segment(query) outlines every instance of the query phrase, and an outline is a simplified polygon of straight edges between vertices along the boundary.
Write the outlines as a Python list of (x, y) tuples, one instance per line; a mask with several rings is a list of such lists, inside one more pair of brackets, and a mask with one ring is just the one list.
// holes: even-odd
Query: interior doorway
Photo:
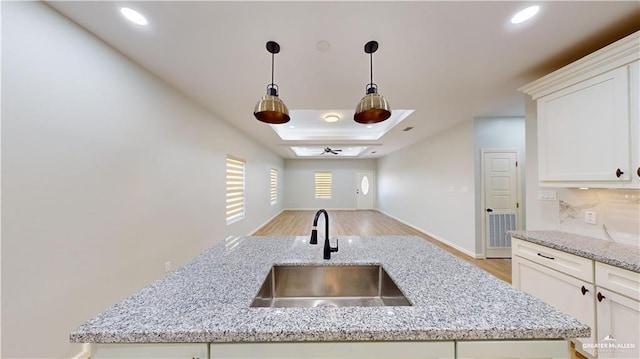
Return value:
[(502, 150), (482, 150), (482, 201), (484, 210), (483, 233), (483, 245), (486, 258), (511, 258), (511, 248), (510, 237), (505, 234), (505, 230), (515, 230), (520, 228), (521, 214), (520, 201), (521, 197), (519, 179), (518, 151), (506, 149)]
[(375, 200), (374, 191), (375, 187), (374, 176), (374, 172), (370, 171), (364, 172), (357, 172), (356, 177), (356, 209), (361, 210), (370, 210), (374, 209)]

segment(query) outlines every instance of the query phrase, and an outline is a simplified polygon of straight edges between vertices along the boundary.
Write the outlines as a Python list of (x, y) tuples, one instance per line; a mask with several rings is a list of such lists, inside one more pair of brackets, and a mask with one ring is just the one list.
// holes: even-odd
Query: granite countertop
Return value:
[(597, 261), (625, 269), (640, 273), (640, 247), (623, 244), (608, 240), (604, 240), (586, 236), (558, 231), (507, 231), (512, 236), (527, 241)]
[[(219, 244), (199, 255), (192, 261), (86, 322), (71, 333), (71, 342), (104, 343), (323, 341), (371, 341), (512, 339), (589, 337), (590, 329), (586, 325), (420, 238), (407, 236), (386, 236), (382, 237), (340, 237), (340, 248), (329, 261), (322, 260), (322, 243), (310, 246), (308, 237), (236, 237)], [(326, 265), (381, 264), (414, 306), (386, 307), (251, 308), (250, 304), (273, 264), (322, 264)]]

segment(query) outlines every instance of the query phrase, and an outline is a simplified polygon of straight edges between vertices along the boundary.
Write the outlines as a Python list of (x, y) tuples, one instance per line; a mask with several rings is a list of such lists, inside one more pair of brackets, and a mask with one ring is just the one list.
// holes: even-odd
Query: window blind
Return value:
[(278, 174), (277, 169), (271, 169), (270, 172), (270, 201), (271, 205), (273, 205), (277, 203), (277, 182)]
[(332, 199), (332, 172), (324, 171), (315, 171), (315, 199)]
[(245, 214), (244, 201), (245, 167), (245, 160), (234, 158), (230, 156), (227, 156), (226, 163), (226, 220), (228, 224), (244, 218)]

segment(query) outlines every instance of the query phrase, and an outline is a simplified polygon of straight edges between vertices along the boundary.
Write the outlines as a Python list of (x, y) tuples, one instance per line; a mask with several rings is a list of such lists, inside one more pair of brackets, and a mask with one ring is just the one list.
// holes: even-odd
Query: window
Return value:
[(245, 160), (234, 158), (230, 156), (227, 156), (226, 163), (226, 219), (228, 225), (245, 217), (244, 200), (245, 167)]
[(315, 171), (315, 199), (332, 199), (332, 173), (325, 171)]
[(272, 168), (270, 171), (270, 201), (271, 205), (275, 205), (277, 202), (277, 180), (278, 174), (277, 169)]

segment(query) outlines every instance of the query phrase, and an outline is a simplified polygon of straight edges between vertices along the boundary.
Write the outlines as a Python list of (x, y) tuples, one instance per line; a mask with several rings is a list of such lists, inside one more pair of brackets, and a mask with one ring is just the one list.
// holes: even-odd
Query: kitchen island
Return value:
[[(322, 260), (322, 245), (309, 245), (309, 237), (238, 237), (230, 238), (199, 255), (192, 261), (86, 322), (71, 333), (70, 340), (77, 343), (102, 343), (95, 348), (135, 347), (135, 343), (210, 343), (210, 357), (229, 357), (230, 353), (241, 353), (241, 344), (266, 353), (264, 345), (294, 346), (298, 344), (334, 345), (351, 343), (360, 345), (406, 343), (443, 344), (460, 358), (465, 346), (505, 343), (504, 348), (542, 343), (538, 348), (565, 348), (567, 338), (589, 337), (590, 327), (418, 237), (404, 236), (379, 237), (341, 237), (339, 249), (330, 260)], [(250, 306), (262, 283), (273, 265), (382, 265), (410, 302), (411, 306), (285, 308), (255, 308)], [(304, 357), (299, 346), (293, 357)], [(320, 352), (314, 351), (308, 357), (320, 357)], [(374, 352), (383, 353), (385, 348), (377, 348)], [(285, 357), (282, 352), (272, 357)], [(402, 357), (411, 357), (408, 350)]]

